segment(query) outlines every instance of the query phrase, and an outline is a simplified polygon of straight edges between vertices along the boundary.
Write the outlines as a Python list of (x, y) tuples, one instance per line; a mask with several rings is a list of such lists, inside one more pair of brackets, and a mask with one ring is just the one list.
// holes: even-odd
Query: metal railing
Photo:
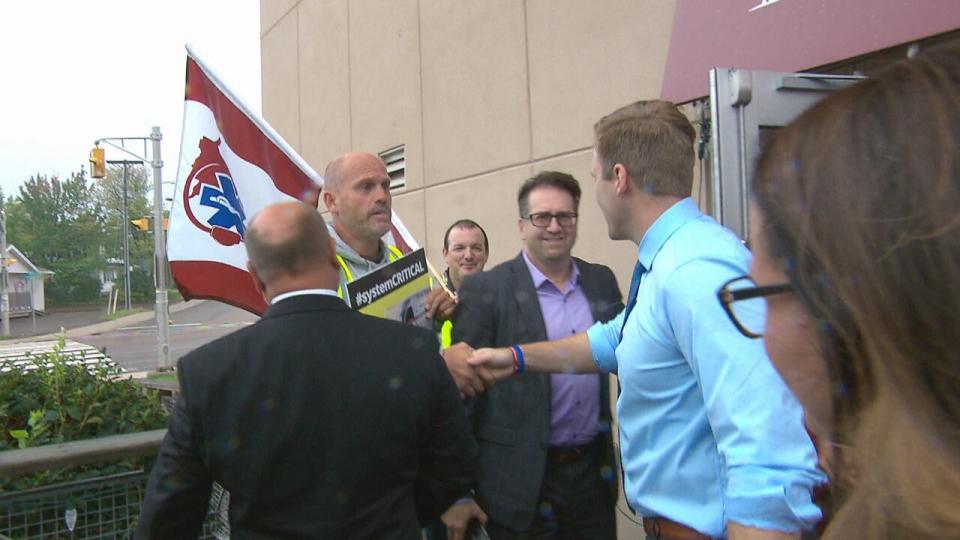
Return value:
[[(0, 494), (0, 539), (45, 540), (51, 538), (132, 538), (137, 522), (149, 472), (148, 467), (128, 472), (82, 479), (53, 485)], [(166, 430), (155, 431), (106, 437), (26, 449), (0, 452), (0, 478), (9, 478), (40, 471), (113, 461), (119, 459), (155, 455)], [(224, 524), (214, 517), (225, 510), (219, 506), (225, 493), (217, 487), (211, 499), (211, 508), (200, 538), (205, 539), (229, 538), (220, 530)]]
[(124, 458), (156, 455), (159, 446), (166, 433), (165, 429), (144, 432), (110, 436), (42, 446), (19, 450), (11, 450), (0, 452), (0, 478), (8, 478), (36, 472), (58, 468), (66, 468), (93, 463), (111, 461)]

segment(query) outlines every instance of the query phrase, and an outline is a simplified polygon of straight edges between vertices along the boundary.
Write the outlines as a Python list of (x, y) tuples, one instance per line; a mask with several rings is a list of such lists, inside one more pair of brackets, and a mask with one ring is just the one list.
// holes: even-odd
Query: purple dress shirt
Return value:
[[(594, 374), (551, 374), (551, 430), (550, 445), (563, 447), (583, 445), (592, 442), (598, 432), (600, 381), (599, 376)], [(578, 268), (571, 259), (572, 273), (562, 292), (535, 266), (524, 251), (523, 258), (531, 274), (545, 325), (548, 340), (556, 340), (587, 330), (594, 322), (588, 301), (580, 284), (581, 276)]]

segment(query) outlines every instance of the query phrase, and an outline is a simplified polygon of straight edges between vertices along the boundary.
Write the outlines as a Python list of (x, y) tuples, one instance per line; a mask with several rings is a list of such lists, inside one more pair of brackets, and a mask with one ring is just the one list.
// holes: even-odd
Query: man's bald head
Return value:
[(309, 273), (322, 266), (330, 257), (331, 243), (324, 220), (317, 210), (301, 202), (284, 202), (267, 206), (256, 215), (247, 230), (245, 242), (250, 264), (262, 281), (269, 286), (282, 277), (294, 277)]
[(363, 152), (350, 152), (331, 162), (325, 170), (325, 186), (322, 199), (332, 218), (332, 225), (341, 240), (364, 258), (377, 261), (382, 256), (380, 239), (391, 228), (392, 195), (390, 191), (390, 177), (382, 160), (377, 156)]
[(324, 173), (324, 189), (333, 193), (337, 193), (343, 185), (345, 179), (365, 172), (371, 176), (380, 173), (386, 174), (386, 167), (381, 157), (365, 152), (349, 152), (340, 156), (328, 164)]

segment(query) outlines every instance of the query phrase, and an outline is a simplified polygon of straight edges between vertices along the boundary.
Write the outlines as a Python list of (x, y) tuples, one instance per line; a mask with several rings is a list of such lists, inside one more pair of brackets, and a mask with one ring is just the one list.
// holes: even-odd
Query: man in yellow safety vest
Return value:
[[(444, 273), (444, 278), (448, 289), (452, 292), (457, 291), (467, 276), (483, 271), (489, 256), (489, 244), (487, 236), (482, 227), (474, 221), (469, 219), (460, 219), (453, 223), (446, 231), (443, 244), (443, 257), (447, 267)], [(441, 331), (441, 345), (445, 348), (451, 345), (453, 321), (449, 319), (442, 324)]]
[[(382, 238), (391, 228), (392, 196), (390, 190), (390, 179), (384, 163), (378, 156), (363, 152), (349, 152), (332, 161), (325, 169), (322, 199), (332, 218), (328, 226), (331, 237), (335, 240), (337, 260), (341, 268), (338, 294), (350, 305), (350, 300), (344, 297), (346, 284), (401, 257), (400, 250), (385, 243)], [(455, 306), (455, 300), (441, 288), (437, 288), (427, 297), (425, 309), (427, 316), (437, 321), (446, 321), (452, 316)]]

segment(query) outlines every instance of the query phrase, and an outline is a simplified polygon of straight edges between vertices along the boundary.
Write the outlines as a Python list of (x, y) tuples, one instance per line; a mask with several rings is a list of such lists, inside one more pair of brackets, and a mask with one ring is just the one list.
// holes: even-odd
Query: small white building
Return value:
[(123, 288), (123, 260), (116, 258), (105, 258), (105, 267), (98, 271), (98, 277), (101, 284), (101, 294), (105, 294), (109, 293), (116, 287)]
[(10, 312), (13, 316), (30, 314), (31, 308), (39, 312), (45, 311), (44, 281), (55, 273), (51, 271), (40, 268), (33, 264), (15, 245), (11, 244), (7, 248), (6, 254), (8, 270), (8, 281), (7, 290), (10, 307)]

